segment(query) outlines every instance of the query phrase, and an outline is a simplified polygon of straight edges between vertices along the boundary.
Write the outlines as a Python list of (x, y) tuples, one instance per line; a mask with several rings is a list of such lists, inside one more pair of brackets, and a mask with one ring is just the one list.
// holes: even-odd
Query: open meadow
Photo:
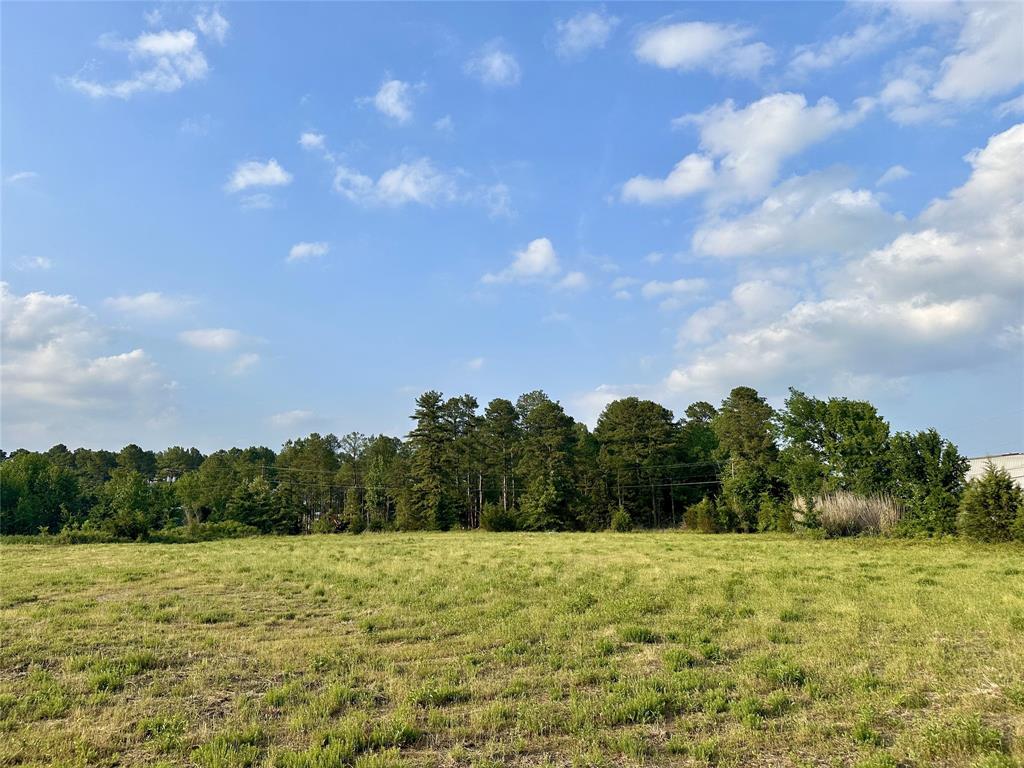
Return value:
[(779, 535), (445, 533), (253, 538), (188, 545), (4, 545), (0, 608), (0, 765), (243, 767), (583, 765), (760, 766), (1014, 766), (1024, 761), (1024, 549), (953, 541), (817, 540)]

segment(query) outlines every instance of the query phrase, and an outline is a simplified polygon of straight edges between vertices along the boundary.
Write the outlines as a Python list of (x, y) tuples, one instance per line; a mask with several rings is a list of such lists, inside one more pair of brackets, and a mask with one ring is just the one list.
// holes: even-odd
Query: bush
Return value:
[(839, 491), (815, 498), (813, 504), (820, 526), (828, 536), (845, 536), (866, 534), (889, 533), (899, 524), (902, 514), (902, 510), (898, 502), (889, 496), (880, 494), (865, 496), (846, 491)]
[(633, 528), (633, 522), (631, 517), (624, 507), (619, 506), (611, 516), (610, 527), (612, 531), (619, 532), (630, 532)]
[(249, 537), (259, 535), (260, 531), (258, 528), (231, 520), (226, 521), (198, 523), (182, 526), (173, 527), (151, 532), (147, 538), (150, 542), (161, 543), (194, 543), (224, 539)]
[(1024, 493), (1005, 470), (996, 468), (989, 462), (983, 475), (969, 482), (961, 502), (957, 525), (958, 531), (963, 535), (976, 540), (994, 542), (1009, 540), (1020, 528), (1018, 523), (1024, 504)]
[(713, 533), (718, 531), (716, 502), (712, 499), (706, 496), (699, 502), (689, 507), (684, 514), (684, 523), (686, 528), (704, 533)]
[(484, 504), (480, 517), (480, 527), (485, 530), (493, 532), (500, 532), (515, 531), (518, 527), (516, 518), (513, 510), (506, 510), (494, 503), (489, 502)]
[(794, 528), (794, 518), (792, 504), (775, 499), (764, 493), (761, 498), (758, 513), (758, 530), (764, 531), (792, 532)]

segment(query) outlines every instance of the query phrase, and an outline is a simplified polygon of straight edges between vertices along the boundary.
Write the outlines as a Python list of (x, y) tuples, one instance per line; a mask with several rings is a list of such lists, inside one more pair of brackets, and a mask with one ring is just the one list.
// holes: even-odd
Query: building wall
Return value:
[(1018, 486), (1024, 487), (1024, 453), (1012, 453), (989, 456), (969, 458), (970, 466), (965, 479), (970, 480), (980, 476), (984, 473), (987, 463), (990, 462), (995, 466), (1006, 470), (1015, 481)]

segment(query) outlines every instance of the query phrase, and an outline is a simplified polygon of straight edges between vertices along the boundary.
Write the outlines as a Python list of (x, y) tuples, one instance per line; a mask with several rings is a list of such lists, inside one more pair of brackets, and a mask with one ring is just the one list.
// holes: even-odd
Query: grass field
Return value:
[(225, 767), (588, 765), (853, 766), (1014, 766), (1024, 762), (1024, 549), (960, 543), (871, 540), (818, 541), (780, 536), (656, 534), (408, 534), (247, 539), (192, 545), (3, 546), (0, 600), (0, 765), (184, 765)]

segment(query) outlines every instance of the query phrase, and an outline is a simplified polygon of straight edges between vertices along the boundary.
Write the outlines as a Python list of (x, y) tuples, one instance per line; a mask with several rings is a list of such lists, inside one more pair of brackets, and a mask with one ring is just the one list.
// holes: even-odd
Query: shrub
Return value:
[(794, 528), (794, 517), (792, 505), (786, 502), (777, 500), (764, 493), (761, 498), (758, 513), (758, 530), (766, 531), (792, 532)]
[(247, 537), (259, 535), (260, 529), (232, 520), (216, 522), (194, 523), (189, 525), (173, 527), (151, 532), (146, 539), (150, 541), (160, 543), (192, 543), (222, 539)]
[(996, 468), (989, 462), (983, 475), (969, 483), (962, 499), (957, 524), (958, 531), (963, 535), (977, 540), (993, 542), (1009, 540), (1018, 529), (1017, 522), (1024, 504), (1024, 493), (1005, 470)]
[(704, 533), (713, 533), (718, 531), (716, 501), (706, 496), (699, 502), (689, 507), (684, 514), (684, 522), (686, 528)]
[(513, 509), (506, 510), (494, 503), (488, 502), (484, 504), (480, 517), (480, 527), (485, 530), (493, 532), (502, 532), (515, 531), (518, 527), (516, 518)]
[(889, 533), (897, 526), (901, 518), (902, 510), (898, 502), (891, 497), (883, 494), (865, 496), (845, 491), (838, 491), (815, 499), (813, 505), (821, 528), (830, 536), (841, 536), (884, 533)]
[(611, 530), (618, 532), (630, 532), (633, 528), (633, 522), (629, 513), (620, 505), (611, 516), (610, 526)]

